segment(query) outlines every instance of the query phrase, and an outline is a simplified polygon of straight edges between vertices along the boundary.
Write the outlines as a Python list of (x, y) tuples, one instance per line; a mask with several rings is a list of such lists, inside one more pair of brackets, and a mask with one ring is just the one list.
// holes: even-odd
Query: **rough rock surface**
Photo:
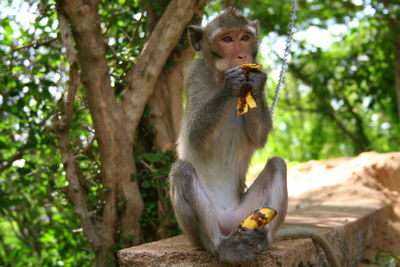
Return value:
[[(290, 169), (289, 174), (289, 190), (291, 207), (299, 208), (315, 205), (327, 205), (331, 204), (340, 205), (365, 205), (377, 203), (390, 206), (383, 218), (383, 223), (380, 228), (376, 231), (373, 241), (364, 253), (363, 258), (371, 260), (376, 253), (382, 251), (392, 253), (400, 258), (400, 152), (384, 153), (368, 152), (353, 158), (345, 158), (333, 159), (322, 161), (312, 161), (304, 163)], [(359, 266), (372, 266), (360, 264)]]
[[(355, 266), (361, 258), (365, 245), (371, 242), (375, 231), (382, 220), (382, 215), (386, 212), (384, 208), (378, 206), (372, 207), (351, 207), (329, 206), (314, 206), (293, 211), (287, 218), (285, 227), (292, 225), (298, 225), (311, 227), (323, 233), (335, 250), (341, 261), (341, 266)], [(217, 261), (206, 252), (191, 246), (184, 235), (175, 237), (122, 250), (119, 253), (119, 262), (121, 266), (217, 266), (231, 266)], [(277, 242), (267, 251), (257, 256), (254, 261), (242, 264), (240, 266), (319, 266), (327, 266), (325, 255), (310, 239), (296, 239)]]
[[(324, 233), (331, 243), (341, 260), (342, 266), (355, 266), (363, 258), (370, 258), (379, 250), (389, 251), (400, 256), (400, 153), (379, 154), (374, 152), (368, 152), (353, 158), (344, 158), (321, 161), (312, 161), (298, 165), (289, 171), (288, 178), (290, 201), (290, 206), (286, 224), (294, 224), (307, 225), (315, 228)], [(176, 237), (122, 250), (118, 253), (121, 266), (228, 266), (218, 262), (203, 251), (192, 247), (183, 235)], [(241, 266), (326, 266), (324, 253), (309, 239), (300, 239), (277, 242), (267, 251), (258, 256), (254, 262), (240, 265)], [(362, 255), (363, 251), (366, 246), (370, 248)]]

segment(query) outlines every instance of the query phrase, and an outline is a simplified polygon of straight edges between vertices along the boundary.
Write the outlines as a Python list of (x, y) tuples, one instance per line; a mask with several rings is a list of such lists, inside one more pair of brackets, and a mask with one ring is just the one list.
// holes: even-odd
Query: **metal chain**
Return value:
[(280, 90), (284, 79), (285, 73), (288, 67), (287, 60), (289, 53), (292, 39), (293, 35), (293, 29), (294, 23), (296, 19), (296, 12), (298, 8), (298, 5), (297, 0), (292, 0), (292, 5), (291, 10), (290, 21), (288, 27), (288, 36), (286, 41), (286, 45), (284, 53), (282, 60), (282, 65), (276, 90), (275, 94), (271, 108), (271, 117), (273, 117), (276, 107), (278, 100)]

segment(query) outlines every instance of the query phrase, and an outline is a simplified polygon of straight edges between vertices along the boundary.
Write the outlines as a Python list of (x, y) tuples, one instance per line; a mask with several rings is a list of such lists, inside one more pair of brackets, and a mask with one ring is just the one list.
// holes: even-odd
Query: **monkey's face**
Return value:
[(217, 32), (212, 40), (215, 51), (210, 51), (214, 57), (214, 66), (219, 72), (223, 73), (230, 68), (238, 66), (242, 64), (254, 63), (254, 56), (256, 53), (256, 42), (255, 33), (252, 28), (239, 29), (231, 28), (227, 30), (221, 30)]

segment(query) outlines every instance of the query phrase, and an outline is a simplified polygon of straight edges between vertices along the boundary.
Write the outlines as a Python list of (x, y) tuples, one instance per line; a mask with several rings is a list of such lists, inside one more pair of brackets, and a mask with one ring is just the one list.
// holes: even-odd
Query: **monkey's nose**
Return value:
[(243, 59), (247, 57), (245, 56), (238, 56), (239, 59)]

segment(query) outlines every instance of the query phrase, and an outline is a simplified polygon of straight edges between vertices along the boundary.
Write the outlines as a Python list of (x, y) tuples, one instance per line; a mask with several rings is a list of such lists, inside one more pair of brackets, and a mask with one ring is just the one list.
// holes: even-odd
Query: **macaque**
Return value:
[[(203, 56), (193, 62), (186, 76), (187, 105), (178, 142), (178, 160), (172, 167), (170, 174), (170, 194), (178, 222), (183, 231), (194, 245), (202, 247), (223, 262), (236, 263), (250, 260), (258, 253), (263, 251), (273, 242), (278, 229), (284, 220), (287, 211), (288, 199), (286, 175), (287, 171), (285, 161), (278, 157), (271, 158), (249, 189), (245, 191), (245, 178), (251, 157), (255, 150), (263, 147), (272, 128), (271, 114), (266, 102), (264, 90), (266, 75), (261, 69), (253, 69), (246, 73), (238, 66), (257, 62), (259, 22), (249, 20), (234, 9), (229, 9), (203, 27), (197, 26), (189, 26), (189, 36), (193, 48)], [(246, 229), (238, 232), (238, 225), (251, 212), (262, 207), (271, 207), (277, 211), (276, 217), (268, 224), (255, 230)], [(257, 107), (240, 116), (236, 112), (236, 105), (240, 90), (245, 87), (251, 89), (251, 94), (255, 100)]]

